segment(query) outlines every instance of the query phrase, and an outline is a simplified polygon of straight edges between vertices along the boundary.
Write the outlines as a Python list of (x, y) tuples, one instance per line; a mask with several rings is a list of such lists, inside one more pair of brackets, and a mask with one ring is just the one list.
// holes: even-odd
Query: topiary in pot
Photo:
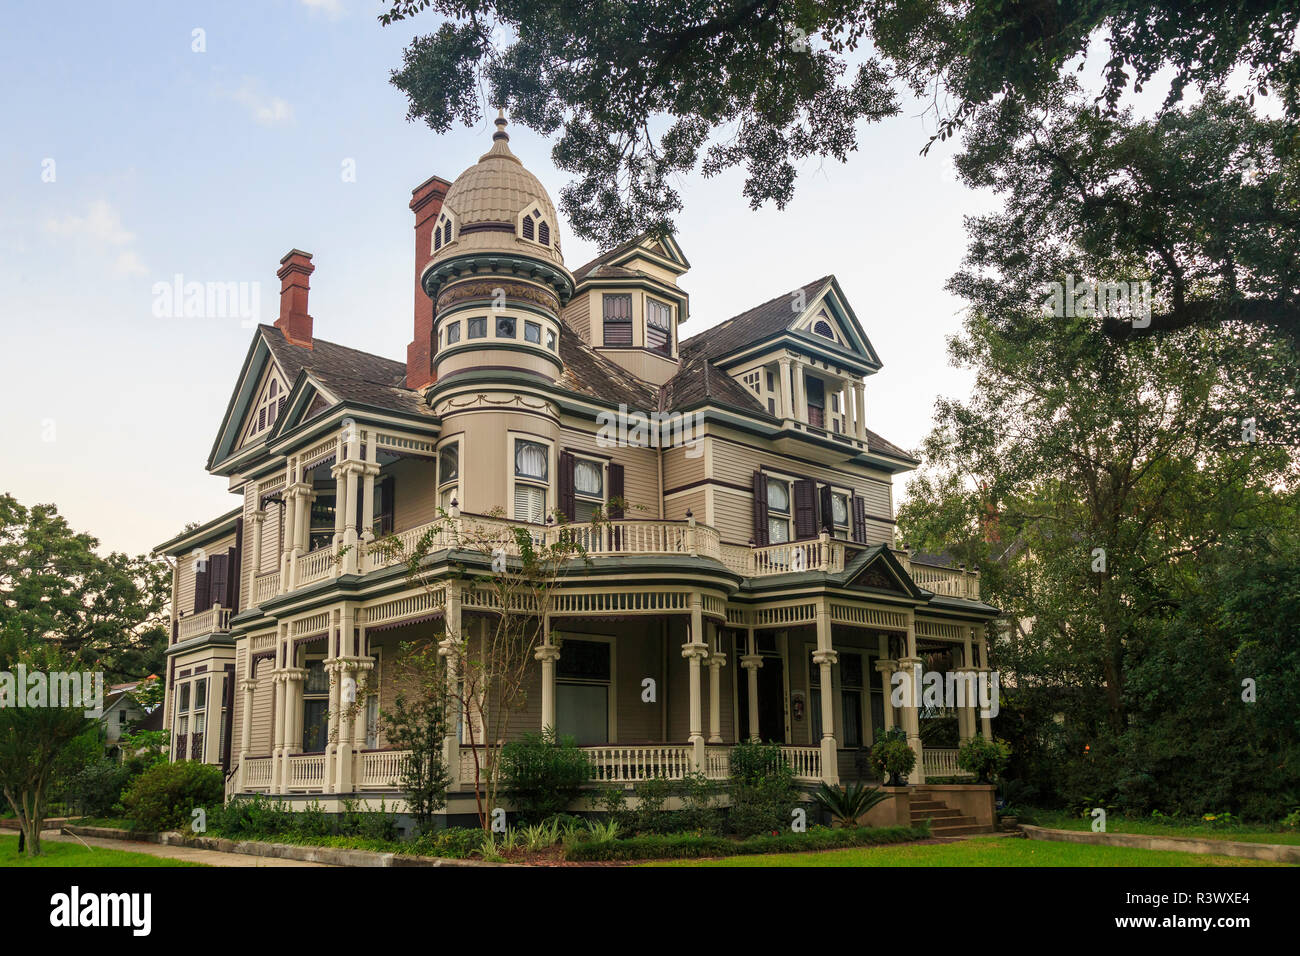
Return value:
[(1012, 749), (1005, 741), (997, 739), (991, 740), (978, 736), (967, 741), (959, 748), (957, 761), (960, 768), (976, 775), (978, 782), (982, 784), (988, 784), (1008, 764)]
[(908, 744), (906, 735), (900, 728), (895, 728), (881, 732), (871, 750), (870, 761), (873, 768), (882, 776), (888, 776), (887, 786), (905, 786), (905, 779), (913, 770), (916, 760), (915, 753)]

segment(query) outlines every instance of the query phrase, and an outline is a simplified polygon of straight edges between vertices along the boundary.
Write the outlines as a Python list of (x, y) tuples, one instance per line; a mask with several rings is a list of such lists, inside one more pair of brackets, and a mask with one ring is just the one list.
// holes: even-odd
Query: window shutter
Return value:
[(228, 554), (210, 556), (207, 576), (208, 580), (208, 595), (206, 604), (209, 608), (218, 603), (225, 603), (228, 577)]
[(195, 571), (194, 594), (194, 612), (198, 613), (210, 608), (210, 600), (209, 581), (211, 562), (210, 558), (203, 561), (201, 566), (196, 566)]
[(820, 521), (819, 531), (823, 529), (834, 535), (834, 517), (831, 486), (823, 485), (819, 491)]
[(561, 450), (559, 457), (559, 507), (566, 520), (572, 522), (576, 520), (576, 507), (574, 493), (574, 480), (575, 460), (573, 455), (567, 450)]
[[(624, 468), (623, 464), (609, 463), (608, 468), (608, 497), (611, 502), (615, 499), (622, 499), (624, 495)], [(625, 516), (625, 507), (621, 504), (611, 504), (608, 510), (608, 518), (621, 521)]]
[(766, 546), (769, 542), (766, 476), (760, 471), (754, 471), (753, 476), (753, 538), (755, 546)]
[(866, 528), (865, 505), (864, 499), (855, 493), (852, 498), (853, 514), (853, 541), (866, 544)]
[(238, 611), (241, 586), (241, 576), (243, 529), (243, 517), (236, 519), (235, 543), (229, 554), (227, 598), (225, 605), (234, 611)]
[(793, 493), (795, 540), (817, 537), (818, 533), (817, 500), (816, 483), (810, 479), (799, 479), (794, 482)]

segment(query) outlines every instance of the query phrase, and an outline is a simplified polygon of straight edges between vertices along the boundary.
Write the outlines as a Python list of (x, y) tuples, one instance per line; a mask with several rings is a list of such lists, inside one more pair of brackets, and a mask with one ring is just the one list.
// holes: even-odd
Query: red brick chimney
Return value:
[(434, 175), (413, 190), (409, 207), (415, 215), (414, 334), (413, 340), (408, 347), (406, 384), (408, 388), (419, 389), (434, 382), (433, 359), (436, 348), (436, 338), (434, 334), (434, 304), (421, 287), (420, 274), (432, 255), (432, 233), (450, 183)]
[(309, 278), (314, 270), (311, 260), (313, 255), (294, 248), (280, 260), (281, 266), (276, 275), (281, 281), (280, 315), (274, 324), (292, 344), (312, 348), (313, 319), (308, 312)]

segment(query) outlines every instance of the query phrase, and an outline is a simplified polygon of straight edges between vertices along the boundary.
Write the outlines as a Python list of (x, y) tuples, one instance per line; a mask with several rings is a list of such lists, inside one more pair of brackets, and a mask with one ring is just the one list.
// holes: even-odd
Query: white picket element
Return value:
[(783, 746), (781, 750), (782, 758), (793, 768), (796, 780), (814, 782), (822, 780), (821, 751), (819, 747), (803, 747)]
[(229, 630), (230, 609), (217, 606), (213, 606), (207, 610), (179, 619), (178, 626), (178, 640), (181, 641), (213, 633), (223, 632)]
[(593, 768), (592, 779), (598, 782), (633, 782), (662, 777), (673, 780), (680, 780), (693, 770), (692, 748), (688, 746), (664, 745), (622, 747), (616, 746), (584, 747)]
[(357, 778), (358, 789), (397, 789), (403, 773), (404, 765), (411, 755), (410, 751), (375, 750), (359, 752), (359, 772)]
[(973, 775), (959, 767), (957, 761), (958, 750), (954, 749), (924, 747), (922, 753), (922, 767), (926, 779), (933, 777), (969, 777)]
[(331, 576), (336, 565), (334, 548), (330, 545), (310, 552), (298, 559), (297, 565), (298, 586), (304, 586), (322, 580)]
[(305, 754), (288, 756), (287, 790), (323, 791), (325, 761), (324, 754)]
[(273, 776), (273, 757), (247, 757), (242, 760), (244, 790), (249, 791), (262, 791), (269, 790)]
[(260, 574), (254, 580), (254, 601), (258, 606), (265, 601), (276, 596), (279, 592), (279, 586), (280, 574), (278, 570), (264, 574)]

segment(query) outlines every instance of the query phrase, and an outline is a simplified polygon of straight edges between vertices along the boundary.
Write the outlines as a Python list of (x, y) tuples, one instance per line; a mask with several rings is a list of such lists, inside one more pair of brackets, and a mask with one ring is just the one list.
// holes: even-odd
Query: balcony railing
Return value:
[(332, 544), (308, 553), (297, 560), (297, 582), (300, 587), (331, 577), (336, 567), (335, 550)]
[(923, 564), (907, 559), (904, 551), (902, 559), (912, 578), (919, 586), (940, 595), (971, 600), (980, 600), (980, 583), (978, 570), (968, 571), (963, 568), (954, 568)]
[(231, 612), (230, 609), (216, 605), (206, 610), (180, 619), (178, 623), (177, 636), (178, 642), (210, 634), (228, 631)]
[(954, 749), (947, 749), (924, 747), (922, 753), (922, 766), (924, 774), (927, 780), (933, 777), (970, 777), (974, 775), (958, 767), (957, 760), (958, 751)]

